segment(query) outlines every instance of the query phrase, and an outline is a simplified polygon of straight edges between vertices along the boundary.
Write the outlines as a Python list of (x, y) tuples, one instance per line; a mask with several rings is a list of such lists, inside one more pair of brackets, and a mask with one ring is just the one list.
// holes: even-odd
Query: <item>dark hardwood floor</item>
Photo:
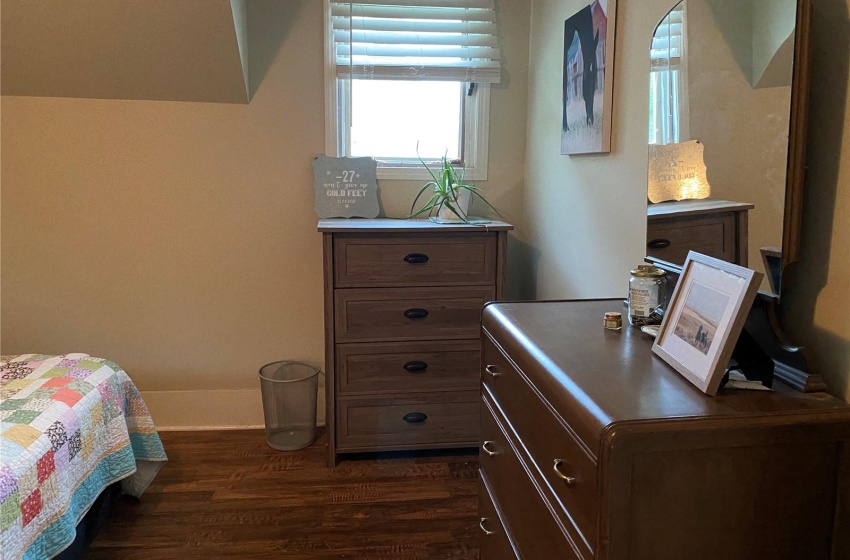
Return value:
[(326, 439), (322, 437), (310, 448), (295, 452), (278, 452), (266, 446), (263, 431), (166, 432), (161, 435), (170, 460), (140, 500), (123, 497), (85, 555), (86, 560), (159, 559), (381, 559), (404, 560), (477, 558), (477, 454), (472, 450), (417, 454), (387, 454), (342, 461), (334, 470), (325, 466)]

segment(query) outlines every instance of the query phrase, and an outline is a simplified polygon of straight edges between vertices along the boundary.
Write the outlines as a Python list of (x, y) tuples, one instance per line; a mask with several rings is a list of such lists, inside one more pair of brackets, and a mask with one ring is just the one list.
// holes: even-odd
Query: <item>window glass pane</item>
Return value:
[(449, 159), (459, 159), (461, 154), (462, 100), (462, 84), (458, 82), (403, 81), (393, 80), (355, 80), (351, 84), (351, 155), (380, 158), (417, 158), (417, 141), (419, 154), (424, 159), (438, 159), (446, 152)]

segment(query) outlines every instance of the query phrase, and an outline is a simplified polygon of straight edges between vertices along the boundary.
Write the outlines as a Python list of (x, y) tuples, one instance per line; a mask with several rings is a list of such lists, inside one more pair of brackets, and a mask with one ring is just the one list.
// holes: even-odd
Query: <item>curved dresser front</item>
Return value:
[(773, 392), (722, 390), (714, 397), (706, 396), (651, 352), (651, 339), (627, 324), (621, 332), (602, 329), (603, 312), (618, 310), (622, 300), (601, 301), (498, 303), (486, 306), (482, 322), (480, 559), (649, 560), (783, 560), (850, 559), (850, 405), (823, 393), (800, 393), (776, 382)]

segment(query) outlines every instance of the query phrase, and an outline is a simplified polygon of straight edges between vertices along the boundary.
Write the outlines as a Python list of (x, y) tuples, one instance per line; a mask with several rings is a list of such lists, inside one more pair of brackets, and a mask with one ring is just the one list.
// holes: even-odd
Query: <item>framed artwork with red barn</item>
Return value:
[(561, 154), (610, 153), (612, 112), (614, 44), (616, 15), (616, 0), (595, 0), (565, 20), (561, 144)]

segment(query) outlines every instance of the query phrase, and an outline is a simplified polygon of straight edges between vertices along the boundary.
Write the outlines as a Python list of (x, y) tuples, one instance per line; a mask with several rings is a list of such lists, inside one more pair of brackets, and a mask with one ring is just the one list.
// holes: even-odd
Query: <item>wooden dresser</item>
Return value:
[(675, 264), (682, 265), (686, 259), (688, 251), (692, 250), (746, 267), (748, 263), (748, 211), (754, 208), (753, 204), (723, 200), (705, 199), (666, 202), (649, 205), (647, 211), (648, 220), (647, 233), (647, 255)]
[(340, 453), (477, 446), (479, 425), (480, 315), (484, 303), (502, 298), (507, 233), (513, 226), (499, 221), (480, 226), (435, 224), (427, 220), (359, 219), (331, 219), (318, 222), (324, 241), (326, 384), (326, 423), (329, 439), (328, 462), (334, 466)]
[(780, 384), (773, 393), (722, 389), (715, 398), (704, 395), (651, 352), (651, 338), (626, 325), (620, 333), (602, 328), (604, 311), (620, 311), (621, 300), (611, 301), (508, 303), (489, 304), (483, 313), (482, 431), (480, 491), (480, 559), (737, 560), (817, 560), (850, 558), (850, 406), (824, 393), (800, 393)]

